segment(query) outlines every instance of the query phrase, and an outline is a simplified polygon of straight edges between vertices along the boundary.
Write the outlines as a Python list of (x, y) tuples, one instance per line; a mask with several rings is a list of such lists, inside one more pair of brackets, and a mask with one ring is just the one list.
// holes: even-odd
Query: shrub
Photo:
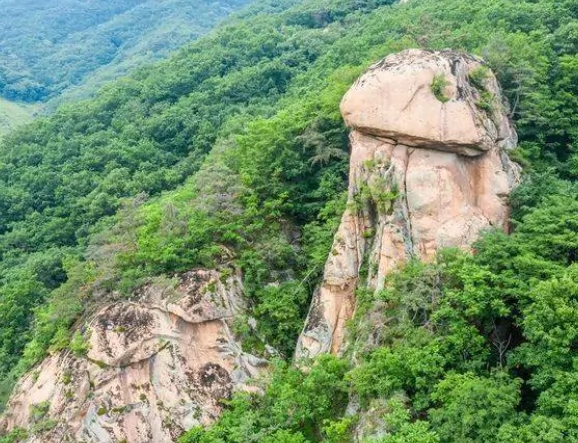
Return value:
[(484, 90), (480, 92), (480, 96), (475, 103), (478, 108), (484, 111), (489, 114), (492, 114), (494, 111), (495, 96), (488, 91)]
[(489, 78), (490, 72), (488, 68), (484, 66), (479, 66), (474, 69), (469, 73), (468, 77), (470, 81), (479, 91), (486, 90), (486, 86), (485, 84), (487, 79)]
[(438, 74), (434, 76), (434, 77), (432, 82), (430, 86), (431, 91), (434, 95), (440, 102), (445, 103), (449, 101), (449, 97), (446, 96), (445, 91), (446, 87), (450, 84), (443, 74)]
[(69, 346), (74, 355), (78, 357), (83, 357), (87, 355), (89, 349), (89, 345), (81, 333), (77, 331), (74, 334), (70, 342)]

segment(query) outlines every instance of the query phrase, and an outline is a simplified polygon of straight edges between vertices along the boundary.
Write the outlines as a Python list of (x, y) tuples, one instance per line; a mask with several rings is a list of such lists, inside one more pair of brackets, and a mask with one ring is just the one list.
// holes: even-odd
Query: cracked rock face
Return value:
[[(341, 108), (346, 124), (352, 128), (367, 135), (389, 138), (403, 145), (453, 152), (468, 156), (478, 156), (497, 147), (510, 148), (516, 145), (517, 137), (510, 125), (506, 114), (500, 109), (502, 102), (499, 87), (495, 78), (482, 64), (481, 60), (469, 55), (447, 51), (408, 50), (390, 56), (371, 67), (369, 71), (359, 79), (343, 98)], [(494, 108), (491, 113), (479, 108), (482, 102)], [(481, 85), (471, 84), (471, 76)], [(437, 89), (437, 94), (431, 91)]]
[(64, 351), (48, 358), (37, 368), (22, 379), (13, 393), (0, 426), (4, 431), (19, 428), (34, 430), (28, 441), (47, 443), (66, 441), (109, 443), (173, 442), (185, 430), (199, 424), (208, 424), (221, 413), (221, 400), (230, 398), (233, 391), (251, 389), (246, 383), (266, 366), (266, 362), (243, 352), (231, 333), (232, 318), (242, 310), (242, 285), (239, 276), (226, 277), (215, 271), (199, 270), (182, 275), (176, 288), (149, 285), (139, 292), (139, 302), (123, 302), (105, 306), (92, 319), (83, 332), (89, 347), (86, 357), (78, 357)]
[[(341, 110), (347, 125), (351, 127), (351, 147), (349, 201), (324, 270), (324, 279), (314, 296), (306, 324), (297, 346), (296, 358), (312, 357), (325, 352), (339, 353), (344, 343), (346, 322), (352, 318), (355, 308), (355, 289), (361, 284), (375, 290), (383, 288), (385, 277), (413, 256), (430, 261), (441, 247), (469, 248), (483, 230), (489, 228), (508, 229), (509, 195), (519, 181), (519, 167), (508, 159), (506, 151), (517, 144), (516, 134), (508, 119), (500, 89), (494, 75), (475, 57), (450, 51), (408, 50), (388, 57), (375, 65), (354, 84), (342, 101)], [(360, 281), (361, 268), (367, 269), (367, 280)]]

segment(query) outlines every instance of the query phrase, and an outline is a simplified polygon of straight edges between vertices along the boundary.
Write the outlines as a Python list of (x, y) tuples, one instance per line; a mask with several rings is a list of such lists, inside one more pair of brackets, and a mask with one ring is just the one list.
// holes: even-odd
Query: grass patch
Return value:
[(449, 97), (446, 96), (445, 91), (446, 87), (450, 84), (443, 74), (436, 74), (430, 86), (431, 91), (434, 95), (440, 102), (445, 103), (449, 101)]
[(490, 72), (488, 68), (484, 66), (479, 66), (472, 70), (468, 75), (469, 80), (472, 85), (477, 89), (481, 91), (486, 89), (486, 80), (490, 77)]
[(478, 108), (482, 110), (491, 115), (494, 111), (495, 96), (490, 92), (485, 90), (480, 92), (480, 97), (475, 103)]
[(22, 104), (13, 102), (0, 98), (0, 136), (4, 135), (15, 128), (31, 121), (36, 113), (40, 110), (38, 105)]

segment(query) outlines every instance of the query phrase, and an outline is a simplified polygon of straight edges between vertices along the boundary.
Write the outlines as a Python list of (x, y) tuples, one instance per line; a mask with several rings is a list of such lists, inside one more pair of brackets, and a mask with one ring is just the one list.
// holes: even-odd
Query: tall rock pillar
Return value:
[(355, 308), (355, 292), (360, 283), (376, 290), (382, 289), (387, 275), (412, 257), (430, 261), (440, 248), (453, 247), (468, 248), (485, 228), (508, 229), (509, 195), (519, 180), (519, 167), (508, 159), (507, 151), (516, 146), (517, 136), (507, 116), (507, 107), (495, 77), (479, 58), (452, 51), (427, 51), (413, 49), (389, 56), (373, 66), (356, 82), (343, 98), (341, 110), (346, 123), (351, 129), (351, 155), (348, 205), (326, 264), (322, 283), (314, 295), (307, 321), (297, 346), (296, 358), (313, 357), (321, 353), (338, 353), (343, 347), (346, 322), (352, 318)]

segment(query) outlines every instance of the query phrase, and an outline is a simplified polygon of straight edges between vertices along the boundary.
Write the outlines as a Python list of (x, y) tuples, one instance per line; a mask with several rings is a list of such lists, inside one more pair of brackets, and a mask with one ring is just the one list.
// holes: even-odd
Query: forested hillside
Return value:
[(247, 2), (242, 0), (226, 0), (217, 2), (172, 0), (161, 2), (141, 0), (130, 0), (121, 2), (68, 0), (64, 1), (39, 1), (35, 0), (17, 1), (4, 0), (0, 3), (3, 13), (0, 19), (0, 95), (7, 99), (27, 102), (44, 101), (73, 86), (89, 82), (93, 85), (100, 85), (104, 82), (161, 57), (205, 33), (221, 19)]
[(156, 60), (163, 58), (173, 51), (203, 35), (225, 17), (247, 4), (248, 0), (198, 1), (171, 0), (167, 1), (130, 0), (119, 2), (102, 1), (56, 0), (43, 1), (35, 0), (16, 1), (2, 0), (0, 6), (3, 12), (0, 16), (0, 97), (10, 101), (0, 103), (0, 132), (4, 132), (35, 113), (24, 104), (50, 101), (48, 108), (52, 111), (58, 104), (92, 95), (108, 82)]
[(39, 110), (37, 105), (13, 102), (0, 98), (0, 136), (13, 129), (32, 120), (36, 112)]
[[(574, 0), (410, 0), (401, 5), (389, 0), (316, 0), (265, 3), (162, 62), (111, 84), (93, 100), (60, 108), (52, 117), (39, 120), (9, 135), (0, 144), (0, 372), (4, 399), (17, 378), (50, 351), (79, 346), (78, 334), (71, 339), (70, 326), (100, 302), (126, 297), (149, 278), (201, 267), (235, 266), (242, 270), (246, 295), (257, 323), (257, 334), (239, 327), (238, 334), (251, 352), (260, 353), (269, 344), (280, 352), (265, 395), (235, 395), (222, 419), (209, 430), (193, 429), (182, 438), (182, 442), (348, 442), (358, 416), (343, 417), (349, 396), (386, 419), (387, 432), (380, 442), (578, 442), (576, 376), (576, 323), (578, 319), (577, 226), (578, 130), (578, 6)], [(339, 111), (341, 97), (361, 71), (389, 53), (412, 47), (464, 50), (484, 57), (496, 74), (510, 102), (521, 141), (514, 158), (524, 166), (526, 176), (513, 201), (513, 234), (489, 233), (476, 246), (475, 256), (448, 250), (433, 264), (412, 263), (391, 278), (389, 289), (378, 294), (358, 293), (360, 308), (350, 332), (362, 336), (369, 327), (363, 314), (383, 305), (389, 327), (374, 346), (353, 350), (354, 358), (323, 357), (304, 373), (289, 364), (311, 295), (319, 279), (345, 200), (348, 142)], [(42, 83), (30, 76), (49, 96), (61, 83)]]

